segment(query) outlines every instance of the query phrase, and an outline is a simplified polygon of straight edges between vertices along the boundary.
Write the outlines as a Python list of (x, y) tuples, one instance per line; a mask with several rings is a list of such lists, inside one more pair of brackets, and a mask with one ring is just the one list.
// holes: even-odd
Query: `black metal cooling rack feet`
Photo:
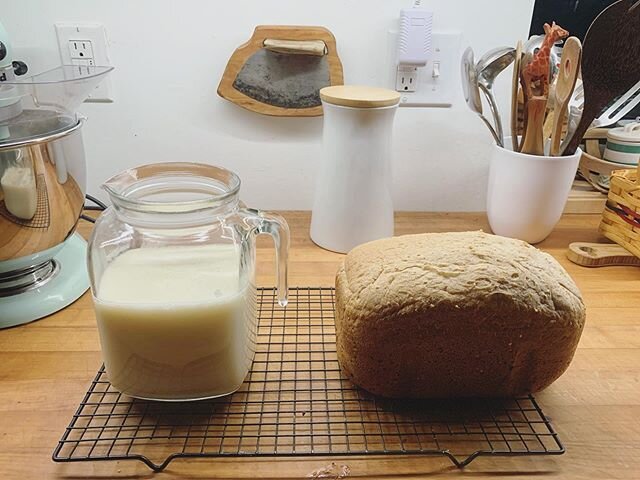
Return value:
[(183, 403), (148, 402), (127, 397), (112, 388), (103, 367), (98, 373), (54, 451), (53, 461), (66, 462), (137, 459), (156, 471), (161, 471), (175, 458), (211, 457), (397, 455), (440, 455), (448, 457), (455, 466), (463, 467), (480, 456), (559, 455), (565, 451), (555, 431), (532, 396), (502, 400), (472, 399), (453, 401), (397, 401), (381, 400), (355, 387), (341, 374), (336, 357), (334, 319), (334, 290), (330, 288), (293, 288), (287, 308), (278, 307), (274, 289), (258, 289), (259, 317), (257, 350), (252, 368), (241, 389), (229, 397), (206, 401)]

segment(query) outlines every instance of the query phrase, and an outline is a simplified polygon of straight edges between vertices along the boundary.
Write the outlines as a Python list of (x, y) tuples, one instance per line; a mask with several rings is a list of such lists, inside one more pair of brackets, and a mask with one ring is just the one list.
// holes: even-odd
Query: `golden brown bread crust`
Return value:
[(540, 390), (551, 384), (567, 369), (574, 355), (585, 321), (585, 308), (578, 289), (566, 272), (551, 256), (521, 241), (477, 232), (408, 235), (375, 241), (357, 247), (348, 254), (336, 277), (336, 326), (338, 359), (343, 370), (354, 383), (375, 394), (388, 397), (425, 398), (463, 396), (513, 396)]

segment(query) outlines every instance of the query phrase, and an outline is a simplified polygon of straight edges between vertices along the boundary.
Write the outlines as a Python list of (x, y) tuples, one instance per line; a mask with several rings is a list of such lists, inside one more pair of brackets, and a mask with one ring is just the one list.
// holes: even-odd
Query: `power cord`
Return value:
[(87, 206), (84, 208), (91, 210), (105, 210), (108, 206), (95, 197), (89, 194), (84, 195), (89, 201), (93, 202), (96, 206)]
[[(83, 207), (85, 210), (96, 211), (102, 211), (106, 209), (107, 205), (95, 197), (89, 194), (85, 194), (86, 199), (94, 203), (96, 205), (86, 205)], [(95, 219), (85, 214), (80, 214), (80, 218), (91, 223), (95, 223)]]

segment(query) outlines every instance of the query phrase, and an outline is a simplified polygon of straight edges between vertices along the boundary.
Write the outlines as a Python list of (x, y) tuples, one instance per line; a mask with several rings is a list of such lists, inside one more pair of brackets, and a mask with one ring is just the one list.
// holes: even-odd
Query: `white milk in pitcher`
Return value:
[(110, 381), (116, 389), (131, 396), (148, 399), (167, 400), (183, 400), (222, 396), (233, 392), (241, 386), (253, 359), (256, 321), (254, 287), (249, 284), (242, 285), (239, 277), (240, 255), (237, 245), (207, 245), (133, 249), (125, 252), (108, 265), (99, 283), (98, 298), (94, 299), (104, 361)]

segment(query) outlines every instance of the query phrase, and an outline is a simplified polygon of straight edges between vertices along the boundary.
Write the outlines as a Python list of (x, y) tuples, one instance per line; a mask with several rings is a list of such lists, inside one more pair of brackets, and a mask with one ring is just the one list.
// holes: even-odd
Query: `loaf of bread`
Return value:
[(336, 327), (338, 360), (342, 369), (355, 384), (377, 395), (400, 398), (487, 397), (508, 397), (541, 390), (557, 379), (569, 367), (585, 323), (585, 308), (578, 288), (560, 264), (549, 255), (521, 241), (477, 232), (408, 235), (375, 241), (356, 247), (346, 257), (336, 279)]

